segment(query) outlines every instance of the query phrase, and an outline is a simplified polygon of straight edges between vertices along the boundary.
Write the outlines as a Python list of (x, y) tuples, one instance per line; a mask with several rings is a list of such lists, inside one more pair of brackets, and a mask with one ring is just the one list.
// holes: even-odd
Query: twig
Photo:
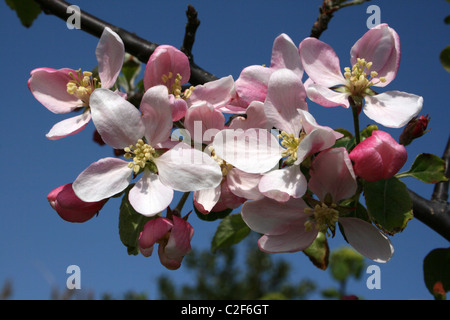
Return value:
[[(143, 63), (147, 63), (150, 56), (154, 51), (158, 45), (141, 38), (135, 34), (111, 24), (101, 20), (82, 10), (80, 13), (81, 28), (82, 30), (99, 38), (101, 35), (105, 27), (109, 27), (120, 36), (124, 43), (126, 51), (137, 58)], [(71, 13), (67, 13), (67, 9), (71, 4), (61, 0), (34, 0), (40, 5), (43, 12), (47, 14), (51, 14), (56, 16), (65, 21), (70, 17)], [(217, 77), (201, 68), (191, 60), (191, 72), (190, 83), (193, 85), (202, 84), (217, 79)]]
[(187, 8), (186, 14), (188, 21), (187, 20), (185, 35), (182, 47), (179, 49), (188, 57), (190, 61), (193, 61), (193, 57), (192, 50), (195, 39), (197, 29), (200, 24), (200, 20), (198, 20), (197, 15), (198, 13), (192, 5), (188, 5), (188, 10)]

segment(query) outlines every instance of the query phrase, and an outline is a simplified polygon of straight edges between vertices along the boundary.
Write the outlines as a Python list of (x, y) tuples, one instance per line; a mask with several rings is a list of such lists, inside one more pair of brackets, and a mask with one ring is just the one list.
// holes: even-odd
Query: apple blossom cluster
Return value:
[[(363, 255), (378, 262), (388, 262), (394, 251), (389, 238), (369, 220), (357, 215), (362, 181), (372, 182), (393, 177), (406, 162), (407, 150), (388, 133), (375, 127), (362, 139), (358, 131), (356, 143), (345, 146), (339, 142), (346, 136), (343, 132), (318, 123), (308, 109), (308, 99), (325, 107), (340, 106), (353, 109), (385, 127), (400, 128), (410, 123), (404, 139), (410, 141), (424, 133), (415, 124), (423, 102), (422, 97), (399, 91), (376, 92), (374, 87), (384, 87), (393, 81), (397, 73), (400, 60), (400, 44), (398, 34), (385, 23), (368, 30), (350, 50), (350, 66), (343, 69), (335, 52), (329, 45), (315, 38), (305, 38), (298, 46), (284, 33), (274, 40), (270, 66), (255, 65), (244, 68), (236, 81), (230, 76), (196, 86), (189, 86), (190, 70), (189, 61), (185, 54), (170, 45), (159, 45), (146, 64), (143, 80), (143, 95), (138, 108), (127, 100), (127, 92), (122, 92), (114, 85), (121, 71), (125, 54), (123, 42), (111, 29), (106, 27), (95, 51), (98, 62), (98, 76), (82, 70), (41, 68), (32, 70), (28, 85), (35, 98), (53, 113), (70, 113), (80, 109), (80, 114), (58, 123), (46, 134), (49, 139), (55, 140), (80, 132), (91, 120), (104, 143), (121, 152), (121, 156), (103, 158), (94, 162), (78, 175), (72, 183), (57, 188), (47, 195), (51, 205), (63, 219), (72, 222), (84, 222), (96, 215), (109, 198), (123, 195), (134, 210), (149, 219), (138, 233), (139, 250), (145, 256), (151, 255), (155, 244), (159, 244), (158, 252), (161, 263), (169, 269), (179, 269), (183, 258), (190, 250), (193, 228), (181, 214), (170, 209), (176, 192), (192, 192), (195, 210), (203, 215), (241, 208), (241, 217), (250, 229), (261, 234), (258, 244), (261, 250), (269, 253), (302, 251), (309, 247), (321, 233), (332, 237), (339, 229), (351, 245)], [(418, 121), (426, 129), (427, 117)]]

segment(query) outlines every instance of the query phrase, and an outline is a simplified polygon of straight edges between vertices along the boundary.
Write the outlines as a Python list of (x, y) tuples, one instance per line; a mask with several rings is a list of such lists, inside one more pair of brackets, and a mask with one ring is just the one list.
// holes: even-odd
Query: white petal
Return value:
[(143, 137), (144, 133), (144, 127), (141, 118), (141, 114), (137, 108), (119, 95), (107, 89), (97, 89), (90, 95), (90, 104), (92, 119), (98, 131), (105, 143), (117, 149), (122, 149), (130, 145), (136, 144), (137, 140)]
[(46, 135), (47, 138), (51, 140), (56, 140), (79, 132), (84, 129), (91, 119), (91, 115), (90, 112), (84, 112), (84, 113), (64, 120), (56, 123)]
[(263, 199), (245, 202), (242, 207), (241, 214), (244, 221), (253, 231), (264, 234), (273, 235), (279, 235), (285, 233), (288, 225), (298, 220), (306, 219), (307, 215), (303, 210), (308, 207), (302, 198), (294, 199), (284, 202), (279, 202), (275, 200), (267, 198), (263, 198)]
[(307, 221), (305, 217), (304, 219), (296, 221), (293, 223), (286, 225), (286, 232), (282, 234), (278, 235), (265, 235), (260, 238), (258, 242), (260, 248), (263, 252), (272, 253), (291, 252), (295, 252), (303, 250), (309, 247), (316, 238), (318, 233), (317, 230), (306, 231), (303, 224)]
[(287, 201), (290, 197), (299, 198), (303, 196), (307, 188), (307, 182), (305, 176), (302, 174), (298, 165), (293, 165), (293, 166), (271, 171), (263, 175), (259, 184), (259, 191), (267, 197), (279, 201)]
[(274, 72), (270, 78), (268, 86), (267, 96), (264, 105), (264, 110), (268, 120), (268, 122), (276, 128), (286, 132), (295, 136), (298, 136), (301, 128), (301, 117), (298, 112), (297, 109), (307, 110), (306, 100), (306, 92), (300, 79), (294, 72), (287, 69), (281, 69)]
[(422, 110), (423, 98), (416, 95), (398, 91), (389, 91), (373, 96), (366, 96), (365, 98), (366, 102), (364, 106), (363, 111), (366, 115), (368, 117), (374, 121), (386, 127), (397, 128), (403, 127), (405, 125)]
[(73, 189), (76, 195), (82, 200), (86, 202), (93, 202), (108, 198), (124, 190), (128, 186), (132, 176), (132, 170), (128, 166), (128, 162), (117, 158), (105, 158), (93, 163), (79, 175), (73, 183)]
[(327, 107), (342, 106), (348, 109), (350, 105), (348, 100), (349, 94), (347, 93), (342, 93), (332, 90), (327, 87), (317, 84), (313, 83), (308, 86), (306, 90), (308, 98), (314, 102), (322, 106)]
[(98, 62), (98, 70), (102, 88), (111, 88), (114, 84), (122, 68), (125, 52), (124, 45), (120, 37), (113, 31), (109, 27), (105, 27), (96, 49), (96, 55)]
[(173, 198), (174, 191), (160, 182), (158, 175), (146, 169), (141, 178), (129, 192), (129, 199), (130, 203), (136, 211), (146, 216), (154, 216), (167, 208), (170, 204)]
[(346, 238), (353, 248), (366, 257), (377, 262), (387, 262), (392, 256), (394, 252), (394, 249), (388, 237), (383, 234), (371, 224), (358, 218), (340, 218), (339, 221), (342, 224)]
[(214, 188), (219, 185), (222, 179), (222, 172), (219, 165), (207, 154), (201, 151), (189, 147), (183, 143), (179, 144), (154, 160), (162, 183), (176, 190), (184, 192), (193, 191), (210, 188)]
[(241, 170), (250, 173), (264, 173), (274, 168), (280, 159), (283, 149), (280, 145), (276, 137), (267, 130), (259, 129), (238, 130), (226, 129), (216, 134), (213, 145), (216, 155)]
[(221, 192), (221, 185), (219, 184), (216, 188), (212, 188), (200, 190), (194, 192), (194, 201), (196, 202), (196, 206), (199, 205), (202, 207), (200, 210), (202, 213), (206, 214), (210, 212), (212, 208), (216, 205), (220, 198)]

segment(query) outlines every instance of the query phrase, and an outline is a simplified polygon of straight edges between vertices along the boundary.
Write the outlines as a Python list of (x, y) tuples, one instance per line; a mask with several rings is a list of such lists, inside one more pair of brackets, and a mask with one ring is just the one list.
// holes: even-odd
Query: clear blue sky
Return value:
[[(82, 224), (71, 224), (60, 219), (47, 203), (46, 194), (57, 186), (71, 182), (92, 162), (111, 154), (111, 149), (99, 147), (90, 141), (94, 127), (91, 123), (82, 133), (57, 141), (49, 141), (44, 136), (54, 123), (67, 117), (54, 115), (33, 98), (27, 87), (30, 70), (40, 67), (92, 69), (96, 64), (94, 52), (98, 39), (82, 31), (67, 29), (64, 20), (41, 14), (30, 29), (25, 29), (4, 1), (0, 1), (1, 69), (2, 107), (0, 131), (2, 189), (0, 193), (1, 212), (0, 235), (0, 286), (8, 279), (13, 283), (13, 299), (49, 299), (52, 287), (64, 290), (67, 277), (66, 268), (73, 264), (80, 266), (82, 290), (94, 292), (96, 298), (106, 291), (118, 297), (128, 290), (148, 293), (151, 298), (156, 298), (156, 278), (164, 273), (179, 283), (187, 281), (191, 275), (183, 266), (178, 271), (169, 271), (160, 266), (158, 257), (129, 256), (119, 239), (118, 228), (119, 200), (110, 201), (96, 218)], [(336, 14), (321, 39), (333, 46), (340, 58), (342, 67), (349, 65), (349, 51), (354, 42), (366, 32), (367, 6), (374, 4), (381, 8), (381, 22), (387, 23), (397, 31), (401, 40), (402, 58), (398, 75), (387, 89), (415, 93), (424, 97), (423, 113), (431, 116), (431, 132), (408, 147), (409, 157), (404, 169), (408, 169), (417, 154), (427, 152), (441, 156), (449, 135), (449, 112), (448, 99), (450, 74), (444, 71), (439, 62), (440, 51), (449, 44), (450, 26), (444, 24), (443, 19), (450, 14), (450, 5), (446, 0), (415, 1), (371, 1), (365, 4), (344, 9)], [(219, 77), (231, 75), (236, 79), (243, 67), (255, 64), (269, 64), (273, 40), (281, 33), (287, 33), (297, 45), (308, 35), (322, 1), (307, 1), (230, 0), (226, 1), (190, 1), (198, 11), (201, 22), (194, 47), (194, 57), (197, 64)], [(364, 273), (362, 281), (350, 283), (349, 290), (370, 299), (432, 299), (423, 282), (422, 263), (427, 253), (436, 248), (448, 247), (448, 242), (417, 220), (412, 220), (404, 232), (391, 237), (395, 250), (394, 257), (386, 264), (381, 264), (381, 290), (367, 290)], [(186, 1), (127, 1), (126, 9), (121, 1), (80, 1), (75, 3), (88, 12), (153, 42), (180, 47), (184, 36)], [(302, 253), (278, 255), (292, 262), (294, 280), (310, 278), (323, 288), (331, 284), (328, 272), (316, 269)], [(325, 108), (309, 103), (310, 110), (320, 124), (352, 129), (351, 112), (342, 108)], [(218, 223), (202, 222), (193, 215), (191, 221), (195, 229), (192, 245), (199, 250), (208, 248)], [(428, 199), (434, 187), (405, 178), (410, 188)], [(339, 235), (329, 243), (332, 249), (338, 248), (345, 243)], [(402, 130), (388, 130), (396, 139)], [(370, 124), (363, 116), (361, 126)], [(366, 265), (374, 264), (367, 259)]]

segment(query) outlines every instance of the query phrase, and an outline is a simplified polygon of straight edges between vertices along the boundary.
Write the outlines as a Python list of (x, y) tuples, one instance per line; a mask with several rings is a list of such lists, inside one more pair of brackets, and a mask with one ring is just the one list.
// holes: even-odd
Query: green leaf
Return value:
[(31, 26), (33, 22), (41, 12), (40, 6), (33, 0), (5, 0), (8, 5), (11, 9), (16, 11), (17, 16), (18, 16), (22, 24), (27, 28)]
[(120, 207), (119, 224), (119, 232), (120, 238), (122, 242), (126, 247), (129, 255), (135, 255), (139, 254), (138, 238), (146, 222), (152, 219), (154, 217), (147, 217), (135, 211), (129, 202), (128, 197), (128, 192), (126, 192), (122, 198), (122, 202)]
[(405, 172), (397, 174), (396, 177), (400, 178), (409, 176), (414, 177), (426, 183), (434, 184), (441, 181), (445, 181), (449, 180), (445, 176), (445, 161), (441, 158), (432, 154), (424, 153), (417, 156), (409, 170)]
[(446, 48), (441, 51), (440, 58), (441, 63), (446, 71), (449, 72), (450, 72), (450, 46), (447, 46)]
[(328, 267), (329, 257), (330, 250), (328, 244), (327, 239), (324, 233), (319, 232), (316, 238), (312, 244), (308, 248), (303, 251), (317, 268), (324, 270)]
[[(439, 248), (433, 250), (425, 257), (423, 265), (424, 275), (424, 280), (427, 288), (430, 292), (437, 299), (445, 299), (445, 294), (442, 293), (450, 291), (450, 248)], [(444, 292), (439, 292), (439, 286)]]
[(412, 209), (412, 203), (406, 185), (396, 178), (393, 177), (387, 180), (383, 179), (375, 182), (363, 182), (364, 195), (368, 212), (372, 220), (381, 230), (390, 235), (403, 231), (406, 226), (407, 222), (413, 218)]
[(228, 247), (241, 241), (250, 233), (250, 229), (243, 220), (240, 213), (237, 214), (233, 214), (226, 217), (221, 221), (213, 238), (211, 246), (211, 250), (214, 254), (214, 252), (219, 249)]

